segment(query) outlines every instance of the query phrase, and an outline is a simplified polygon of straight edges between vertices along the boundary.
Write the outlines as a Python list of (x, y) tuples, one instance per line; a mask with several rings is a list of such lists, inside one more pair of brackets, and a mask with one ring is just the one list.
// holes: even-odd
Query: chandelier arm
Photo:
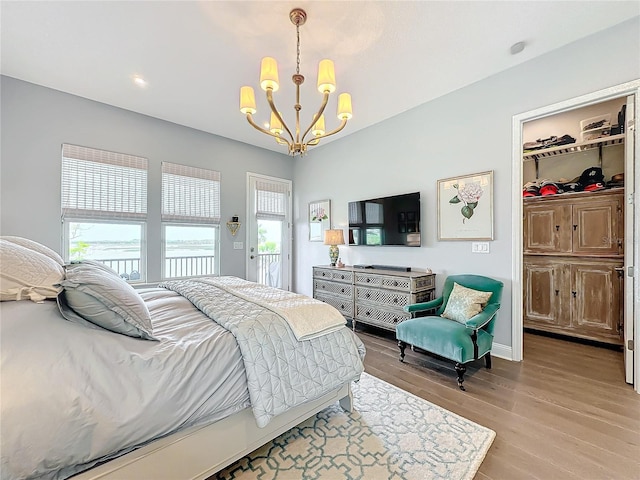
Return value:
[(293, 145), (285, 138), (279, 136), (261, 127), (255, 123), (250, 112), (246, 116), (248, 123), (259, 131), (275, 138), (278, 143), (287, 144), (290, 149)]
[[(324, 138), (335, 134), (340, 132), (346, 125), (348, 121), (347, 119), (343, 119), (339, 127), (332, 131), (319, 136), (316, 136), (314, 140), (317, 139), (319, 142), (319, 140)], [(309, 141), (308, 144), (312, 144)], [(314, 145), (316, 144), (315, 142)]]
[[(267, 101), (272, 111), (276, 117), (280, 122), (282, 126), (288, 134), (292, 142), (286, 141), (290, 145), (295, 142), (294, 137), (278, 111), (273, 100), (273, 91), (269, 88), (266, 92)], [(281, 136), (277, 138), (282, 138)]]
[[(315, 118), (306, 130), (302, 136), (302, 141), (304, 144), (304, 139), (313, 127), (317, 121), (323, 113), (328, 102), (329, 96), (329, 92), (325, 91), (323, 94), (323, 100), (321, 105), (318, 111), (315, 115)], [(323, 138), (322, 137), (317, 138)], [(336, 133), (338, 132), (333, 132)]]

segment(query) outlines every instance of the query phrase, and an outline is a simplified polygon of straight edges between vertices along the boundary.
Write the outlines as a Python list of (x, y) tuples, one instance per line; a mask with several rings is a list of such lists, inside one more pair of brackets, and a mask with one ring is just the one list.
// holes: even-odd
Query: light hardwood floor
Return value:
[(483, 361), (474, 362), (465, 375), (466, 392), (458, 390), (453, 364), (407, 348), (406, 364), (399, 362), (399, 350), (393, 334), (359, 325), (356, 332), (366, 345), (365, 370), (371, 374), (462, 416), (494, 430), (498, 434), (476, 476), (476, 480), (554, 479), (573, 480), (640, 479), (640, 395), (624, 382), (622, 352), (526, 333), (524, 337), (524, 361), (516, 363), (494, 357), (492, 370), (485, 369)]

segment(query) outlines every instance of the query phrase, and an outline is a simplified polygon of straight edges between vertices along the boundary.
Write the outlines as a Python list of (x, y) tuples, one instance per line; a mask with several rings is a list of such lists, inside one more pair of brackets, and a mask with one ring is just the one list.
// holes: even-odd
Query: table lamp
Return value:
[(345, 244), (343, 234), (343, 230), (339, 229), (329, 229), (324, 232), (324, 245), (330, 245), (329, 253), (330, 259), (330, 266), (335, 266), (339, 255), (339, 249), (337, 245), (341, 245)]

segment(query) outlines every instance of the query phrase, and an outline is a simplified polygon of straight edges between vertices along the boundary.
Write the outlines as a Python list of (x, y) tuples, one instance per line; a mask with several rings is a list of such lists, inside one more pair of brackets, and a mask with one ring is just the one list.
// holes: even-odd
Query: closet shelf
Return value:
[(523, 161), (539, 160), (540, 158), (544, 158), (571, 153), (574, 153), (607, 146), (620, 144), (624, 143), (625, 138), (625, 134), (620, 134), (618, 135), (608, 136), (582, 142), (570, 144), (527, 152), (523, 154)]

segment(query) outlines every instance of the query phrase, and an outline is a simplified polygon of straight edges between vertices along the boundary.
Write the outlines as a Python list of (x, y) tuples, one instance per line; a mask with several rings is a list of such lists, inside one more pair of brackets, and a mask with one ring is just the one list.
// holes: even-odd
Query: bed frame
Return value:
[(324, 409), (338, 401), (346, 411), (352, 411), (352, 395), (349, 382), (317, 399), (294, 408), (272, 419), (266, 427), (260, 429), (256, 424), (252, 410), (248, 408), (212, 424), (189, 428), (162, 438), (129, 453), (74, 476), (72, 480), (115, 480), (143, 478), (152, 478), (156, 480), (170, 480), (205, 479)]

